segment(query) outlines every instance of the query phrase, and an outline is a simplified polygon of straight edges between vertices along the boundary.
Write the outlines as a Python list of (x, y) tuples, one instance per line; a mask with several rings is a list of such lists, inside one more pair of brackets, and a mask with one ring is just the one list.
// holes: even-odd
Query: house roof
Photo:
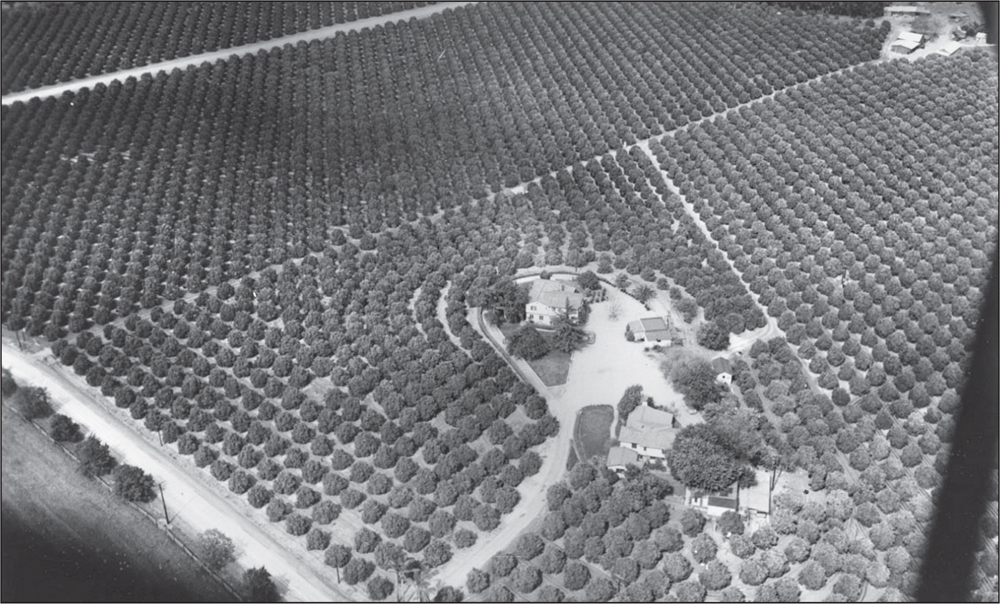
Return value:
[(898, 40), (911, 41), (919, 43), (923, 41), (924, 35), (915, 32), (906, 31), (899, 33)]
[(560, 309), (565, 308), (567, 304), (575, 308), (579, 308), (584, 300), (584, 296), (576, 290), (574, 286), (567, 281), (539, 279), (532, 282), (529, 294), (529, 300), (533, 303), (539, 303), (551, 308)]
[(667, 427), (674, 427), (675, 416), (669, 412), (658, 409), (649, 405), (644, 404), (637, 407), (629, 414), (626, 425), (636, 429), (653, 429)]
[(677, 430), (671, 427), (646, 428), (638, 429), (627, 425), (621, 428), (619, 435), (619, 441), (623, 443), (628, 443), (653, 449), (666, 450), (671, 448), (677, 434)]
[(665, 450), (671, 448), (678, 430), (674, 425), (675, 418), (673, 414), (644, 404), (639, 406), (630, 413), (625, 426), (621, 428), (619, 435), (619, 441), (649, 448)]
[(628, 323), (628, 330), (633, 334), (642, 334), (647, 339), (657, 339), (661, 340), (670, 339), (673, 333), (670, 327), (662, 317), (647, 317)]
[(897, 47), (905, 49), (908, 51), (912, 51), (919, 47), (920, 43), (915, 41), (905, 40), (900, 39), (892, 43), (892, 48), (894, 51)]
[[(739, 509), (749, 509), (770, 513), (770, 474), (767, 470), (755, 469), (757, 483), (753, 487), (739, 488), (738, 495)], [(707, 505), (736, 509), (737, 491), (735, 482), (725, 490), (713, 492), (688, 489), (686, 496), (687, 500), (707, 497)]]
[(711, 365), (714, 370), (718, 373), (732, 373), (732, 364), (730, 360), (726, 358), (722, 357), (717, 357), (711, 361)]
[(959, 42), (951, 41), (944, 45), (943, 47), (939, 48), (937, 52), (946, 56), (950, 56), (959, 50), (962, 46)]
[(607, 466), (610, 468), (626, 466), (630, 464), (635, 465), (639, 465), (639, 454), (631, 449), (617, 446), (609, 449), (607, 461)]

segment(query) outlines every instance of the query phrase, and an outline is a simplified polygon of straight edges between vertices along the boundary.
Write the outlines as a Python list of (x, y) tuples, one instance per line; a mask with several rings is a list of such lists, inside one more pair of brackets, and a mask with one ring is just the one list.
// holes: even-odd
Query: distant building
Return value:
[(701, 510), (710, 517), (717, 517), (728, 511), (734, 511), (747, 518), (767, 518), (771, 512), (771, 473), (766, 470), (757, 469), (756, 474), (757, 483), (751, 487), (740, 487), (737, 482), (722, 491), (712, 492), (699, 490), (685, 489), (685, 505)]
[(886, 15), (891, 16), (925, 16), (930, 15), (930, 11), (926, 8), (914, 6), (889, 6), (884, 9)]
[(668, 412), (657, 409), (648, 405), (641, 405), (631, 412), (626, 423), (621, 429), (618, 436), (621, 447), (631, 450), (646, 460), (653, 459), (665, 459), (667, 452), (672, 446), (677, 434), (680, 425), (675, 416)]
[(941, 54), (945, 56), (951, 56), (956, 52), (961, 49), (962, 45), (958, 42), (952, 41), (946, 44), (942, 47), (937, 50), (937, 53)]
[(584, 295), (578, 291), (572, 282), (546, 279), (539, 279), (532, 282), (529, 294), (529, 301), (526, 307), (526, 317), (529, 322), (547, 326), (552, 326), (557, 318), (568, 311), (570, 319), (577, 319), (579, 311), (584, 301)]
[(629, 341), (646, 342), (656, 342), (672, 340), (674, 332), (662, 317), (649, 317), (628, 323), (626, 329), (626, 337)]

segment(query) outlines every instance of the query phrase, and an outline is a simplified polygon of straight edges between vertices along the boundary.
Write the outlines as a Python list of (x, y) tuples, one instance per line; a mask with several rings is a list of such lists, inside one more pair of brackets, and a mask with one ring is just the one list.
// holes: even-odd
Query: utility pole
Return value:
[(169, 526), (170, 520), (167, 509), (163, 492), (162, 483), (158, 483), (157, 487), (158, 486), (161, 497), (161, 501), (163, 508), (164, 513), (166, 522)]

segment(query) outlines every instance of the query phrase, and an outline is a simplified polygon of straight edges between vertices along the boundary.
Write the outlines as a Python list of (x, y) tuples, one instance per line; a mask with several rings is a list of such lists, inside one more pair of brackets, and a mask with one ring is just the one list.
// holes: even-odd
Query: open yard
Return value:
[(4, 404), (2, 411), (2, 521), (3, 525), (2, 600), (11, 601), (233, 601), (230, 593), (139, 512), (117, 501), (104, 486), (86, 479), (76, 471), (75, 462), (45, 436)]

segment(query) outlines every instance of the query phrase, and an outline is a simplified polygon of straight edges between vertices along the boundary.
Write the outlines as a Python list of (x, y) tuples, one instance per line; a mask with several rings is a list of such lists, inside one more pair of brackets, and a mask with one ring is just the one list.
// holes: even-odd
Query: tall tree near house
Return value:
[(521, 323), (526, 317), (526, 306), (529, 302), (528, 291), (506, 278), (502, 278), (487, 291), (485, 298), (485, 305), (491, 310), (497, 324), (501, 326), (504, 322), (515, 323)]
[(645, 305), (650, 300), (655, 297), (656, 293), (654, 289), (649, 284), (640, 284), (635, 289), (632, 295), (636, 300)]
[(592, 271), (587, 270), (576, 277), (579, 285), (585, 289), (595, 291), (599, 290), (601, 287), (599, 277)]
[(531, 325), (526, 325), (510, 336), (507, 347), (509, 352), (513, 355), (529, 360), (535, 360), (544, 356), (549, 352), (549, 348), (548, 344), (538, 331)]
[(628, 387), (620, 400), (618, 404), (618, 409), (619, 423), (624, 424), (632, 411), (633, 411), (641, 405), (643, 400), (643, 389), (641, 385), (638, 384)]
[(587, 340), (586, 332), (573, 321), (561, 317), (556, 320), (556, 330), (553, 336), (553, 345), (556, 349), (566, 353), (570, 353), (582, 347)]

